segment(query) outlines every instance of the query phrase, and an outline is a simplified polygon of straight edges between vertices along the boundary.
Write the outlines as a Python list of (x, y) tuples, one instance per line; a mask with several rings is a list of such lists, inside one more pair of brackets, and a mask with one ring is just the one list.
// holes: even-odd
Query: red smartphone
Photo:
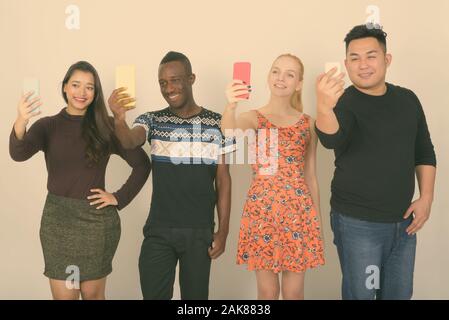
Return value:
[[(245, 85), (250, 86), (251, 84), (250, 80), (251, 72), (251, 64), (248, 62), (238, 62), (234, 63), (233, 75), (233, 79), (235, 80), (239, 80), (243, 81)], [(238, 96), (238, 98), (243, 98), (247, 99), (249, 98), (249, 94), (246, 94)]]

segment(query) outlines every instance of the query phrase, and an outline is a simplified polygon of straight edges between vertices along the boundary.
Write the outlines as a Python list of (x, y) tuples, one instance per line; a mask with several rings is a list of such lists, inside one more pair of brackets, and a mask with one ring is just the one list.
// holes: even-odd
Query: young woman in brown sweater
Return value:
[[(51, 291), (54, 299), (79, 299), (80, 295), (85, 299), (105, 299), (106, 276), (112, 272), (112, 262), (120, 237), (120, 219), (117, 211), (125, 207), (138, 193), (145, 183), (150, 172), (150, 162), (145, 152), (140, 147), (133, 150), (124, 150), (114, 135), (113, 120), (107, 115), (100, 79), (94, 67), (87, 62), (81, 61), (70, 67), (63, 81), (62, 94), (67, 106), (55, 115), (39, 119), (27, 130), (28, 120), (42, 113), (35, 108), (41, 105), (40, 98), (28, 99), (32, 93), (24, 94), (18, 105), (18, 115), (10, 136), (10, 155), (16, 161), (26, 161), (39, 151), (44, 151), (48, 176), (48, 193), (41, 221), (40, 236), (45, 262), (45, 274), (50, 280)], [(132, 168), (132, 173), (126, 182), (118, 191), (111, 193), (105, 191), (105, 172), (111, 154), (116, 154), (123, 158)]]

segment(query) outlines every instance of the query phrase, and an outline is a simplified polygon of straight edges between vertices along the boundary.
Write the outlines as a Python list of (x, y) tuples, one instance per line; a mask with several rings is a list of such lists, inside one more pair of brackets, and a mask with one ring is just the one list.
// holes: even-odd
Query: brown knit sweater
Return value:
[[(18, 140), (13, 129), (10, 136), (9, 152), (14, 161), (24, 161), (30, 158), (39, 151), (44, 151), (48, 175), (47, 188), (50, 193), (60, 196), (77, 199), (87, 200), (88, 196), (92, 194), (91, 189), (105, 189), (105, 172), (110, 156), (103, 159), (97, 164), (89, 166), (85, 151), (86, 145), (81, 134), (83, 116), (75, 116), (68, 114), (65, 108), (56, 115), (39, 119), (30, 127), (22, 140)], [(113, 193), (117, 199), (118, 203), (117, 209), (121, 210), (132, 201), (146, 182), (151, 170), (150, 160), (142, 148), (137, 148), (133, 150), (124, 150), (118, 142), (113, 144), (112, 153), (121, 156), (132, 168), (132, 172), (124, 185), (117, 191)]]

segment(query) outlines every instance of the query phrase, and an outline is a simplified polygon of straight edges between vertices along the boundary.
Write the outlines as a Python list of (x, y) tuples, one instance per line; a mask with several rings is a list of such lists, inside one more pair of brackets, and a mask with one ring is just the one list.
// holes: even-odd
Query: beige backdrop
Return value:
[[(64, 105), (60, 93), (60, 84), (69, 65), (79, 60), (89, 60), (99, 71), (105, 93), (108, 97), (114, 86), (115, 65), (131, 63), (137, 65), (137, 92), (138, 108), (129, 113), (129, 124), (141, 113), (167, 106), (158, 89), (157, 70), (160, 59), (169, 50), (182, 51), (190, 57), (197, 80), (194, 89), (197, 102), (220, 113), (225, 105), (224, 88), (231, 78), (232, 62), (240, 60), (252, 61), (254, 91), (250, 102), (241, 106), (241, 110), (260, 106), (267, 101), (269, 93), (265, 81), (268, 70), (274, 58), (281, 53), (290, 52), (302, 57), (305, 65), (304, 99), (307, 113), (315, 115), (314, 79), (328, 61), (344, 61), (343, 38), (353, 25), (364, 23), (369, 15), (366, 11), (368, 4), (380, 7), (380, 19), (388, 34), (389, 50), (394, 56), (387, 80), (415, 90), (423, 104), (437, 154), (439, 166), (435, 197), (431, 219), (419, 234), (416, 263), (414, 299), (449, 299), (449, 198), (446, 191), (449, 186), (447, 123), (449, 115), (449, 68), (447, 62), (449, 55), (449, 0), (412, 1), (408, 0), (372, 1), (357, 0), (331, 1), (280, 0), (276, 1), (214, 1), (200, 0), (144, 1), (76, 0), (70, 1), (38, 0), (0, 0), (1, 60), (0, 86), (2, 90), (0, 160), (2, 168), (1, 187), (0, 260), (0, 299), (46, 299), (51, 297), (47, 280), (43, 275), (43, 259), (38, 235), (41, 213), (46, 193), (46, 173), (43, 153), (38, 154), (25, 163), (15, 163), (8, 157), (8, 142), (24, 77), (32, 76), (40, 78), (44, 116), (56, 114)], [(231, 224), (226, 253), (213, 263), (209, 296), (213, 299), (252, 299), (256, 297), (255, 275), (234, 264), (240, 215), (250, 178), (249, 166), (237, 165), (231, 168), (233, 179)], [(148, 213), (152, 187), (149, 179), (139, 196), (122, 213), (122, 236), (114, 261), (114, 270), (108, 280), (107, 297), (117, 299), (141, 299), (137, 264), (142, 238), (142, 228)], [(341, 274), (329, 224), (330, 183), (333, 172), (333, 154), (320, 146), (318, 154), (318, 172), (321, 191), (321, 203), (326, 242), (326, 266), (306, 273), (306, 299), (340, 299)], [(120, 158), (112, 158), (107, 173), (107, 190), (115, 191), (131, 171)], [(80, 30), (67, 30), (65, 8), (72, 3), (80, 8)]]

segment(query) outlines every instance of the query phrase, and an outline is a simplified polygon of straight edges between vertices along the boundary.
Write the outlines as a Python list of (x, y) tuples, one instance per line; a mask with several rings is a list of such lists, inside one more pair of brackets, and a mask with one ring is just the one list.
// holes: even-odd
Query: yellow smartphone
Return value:
[[(116, 67), (116, 89), (121, 87), (125, 87), (128, 89), (124, 93), (130, 94), (131, 98), (136, 98), (136, 70), (135, 65), (122, 65)], [(135, 102), (131, 102), (123, 107), (129, 108), (133, 108), (136, 104)]]

